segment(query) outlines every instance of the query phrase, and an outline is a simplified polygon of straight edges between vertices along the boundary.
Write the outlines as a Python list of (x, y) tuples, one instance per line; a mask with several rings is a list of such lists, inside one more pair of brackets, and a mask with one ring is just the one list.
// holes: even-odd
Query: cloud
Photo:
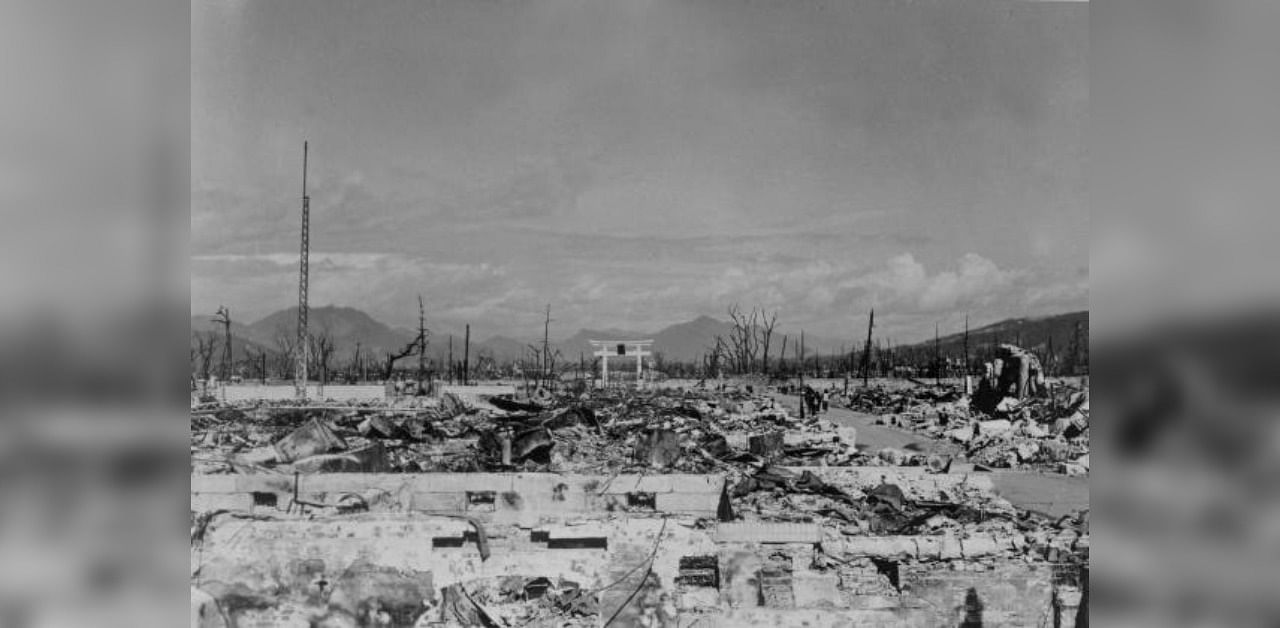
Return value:
[[(309, 259), (311, 270), (310, 297), (312, 304), (348, 305), (362, 309), (391, 324), (398, 323), (418, 294), (424, 294), (433, 301), (433, 310), (484, 302), (492, 294), (507, 289), (511, 283), (505, 268), (485, 263), (471, 264), (432, 261), (426, 258), (396, 254), (352, 252), (312, 252)], [(265, 315), (277, 309), (290, 306), (296, 291), (298, 255), (286, 253), (270, 253), (253, 255), (225, 254), (193, 256), (191, 271), (192, 311), (211, 310), (234, 294), (233, 307), (250, 318)]]

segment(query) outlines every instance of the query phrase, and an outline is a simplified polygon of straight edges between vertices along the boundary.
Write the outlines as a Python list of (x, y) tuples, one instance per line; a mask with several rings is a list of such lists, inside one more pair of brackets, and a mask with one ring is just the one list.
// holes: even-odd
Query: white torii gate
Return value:
[(601, 359), (601, 375), (602, 387), (608, 387), (608, 360), (610, 356), (621, 357), (636, 357), (636, 365), (637, 387), (642, 381), (643, 358), (653, 355), (648, 349), (653, 344), (653, 340), (628, 341), (624, 340), (589, 340), (595, 351), (593, 355)]

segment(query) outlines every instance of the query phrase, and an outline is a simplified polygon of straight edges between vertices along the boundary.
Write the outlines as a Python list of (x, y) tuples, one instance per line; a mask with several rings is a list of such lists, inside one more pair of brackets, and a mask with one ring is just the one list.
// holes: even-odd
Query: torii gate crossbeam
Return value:
[(608, 357), (636, 357), (637, 386), (642, 382), (644, 358), (653, 355), (648, 349), (652, 346), (654, 340), (589, 340), (595, 350), (593, 356), (600, 358), (602, 387), (608, 387)]

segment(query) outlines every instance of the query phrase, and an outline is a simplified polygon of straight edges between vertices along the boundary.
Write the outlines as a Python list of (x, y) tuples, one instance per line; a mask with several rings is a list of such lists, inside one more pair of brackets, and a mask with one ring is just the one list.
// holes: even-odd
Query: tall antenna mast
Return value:
[(869, 378), (871, 366), (872, 336), (874, 324), (874, 307), (870, 311), (867, 332), (867, 337), (863, 355), (863, 378), (864, 388), (869, 385)]
[(306, 186), (308, 142), (304, 141), (302, 191), (302, 207), (299, 293), (296, 360), (295, 367), (295, 392), (298, 399), (305, 399), (307, 394), (308, 366), (308, 285), (309, 271), (308, 267), (309, 249), (309, 199)]

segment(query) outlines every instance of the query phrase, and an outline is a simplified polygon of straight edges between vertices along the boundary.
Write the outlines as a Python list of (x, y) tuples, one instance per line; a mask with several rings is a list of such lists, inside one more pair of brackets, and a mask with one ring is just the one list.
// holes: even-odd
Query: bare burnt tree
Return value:
[(274, 359), (274, 365), (278, 378), (287, 379), (292, 376), (294, 365), (296, 342), (296, 331), (285, 329), (282, 325), (275, 330), (274, 340), (277, 350)]
[(759, 324), (755, 327), (756, 343), (761, 351), (761, 364), (763, 373), (768, 376), (769, 370), (769, 358), (771, 342), (777, 319), (777, 314), (776, 310), (770, 314), (766, 314), (760, 309)]
[(546, 314), (544, 322), (544, 337), (541, 350), (541, 371), (545, 386), (550, 384), (551, 380), (555, 377), (555, 364), (559, 355), (558, 351), (553, 352), (550, 347), (549, 338), (549, 325), (553, 320), (550, 315), (551, 309), (550, 303), (546, 307)]
[(195, 334), (195, 354), (197, 361), (197, 369), (200, 379), (208, 379), (210, 374), (210, 368), (217, 342), (217, 338), (216, 334), (212, 332)]
[(395, 352), (389, 352), (386, 354), (383, 371), (383, 379), (388, 380), (392, 378), (396, 362), (411, 355), (418, 349), (423, 342), (423, 334), (420, 332), (415, 338), (410, 341), (400, 350)]
[(736, 368), (736, 355), (733, 350), (731, 341), (728, 341), (718, 334), (715, 338), (715, 344), (712, 350), (713, 360), (713, 372), (717, 377), (728, 360), (731, 366)]
[(482, 347), (477, 350), (476, 363), (474, 369), (477, 374), (481, 377), (490, 378), (497, 376), (499, 371), (496, 360), (491, 349), (487, 347)]
[(263, 379), (264, 375), (260, 371), (263, 365), (262, 356), (264, 352), (260, 351), (256, 351), (250, 346), (246, 344), (244, 348), (244, 366), (242, 370), (243, 376), (247, 379)]
[(330, 363), (336, 350), (335, 340), (329, 330), (326, 328), (321, 330), (319, 334), (312, 335), (310, 339), (310, 353), (313, 359), (316, 370), (320, 376), (320, 382), (322, 386), (328, 383), (330, 371)]
[(732, 326), (729, 343), (737, 372), (742, 373), (750, 372), (754, 366), (758, 350), (757, 341), (755, 330), (758, 324), (759, 309), (752, 309), (750, 313), (744, 313), (739, 305), (735, 303), (728, 308), (728, 312)]
[(423, 380), (425, 376), (425, 356), (427, 345), (427, 341), (430, 332), (425, 325), (425, 310), (422, 296), (418, 296), (419, 307), (418, 346), (418, 371), (417, 376), (419, 381)]
[(659, 351), (653, 353), (652, 358), (653, 369), (660, 373), (665, 373), (668, 366), (664, 353)]

